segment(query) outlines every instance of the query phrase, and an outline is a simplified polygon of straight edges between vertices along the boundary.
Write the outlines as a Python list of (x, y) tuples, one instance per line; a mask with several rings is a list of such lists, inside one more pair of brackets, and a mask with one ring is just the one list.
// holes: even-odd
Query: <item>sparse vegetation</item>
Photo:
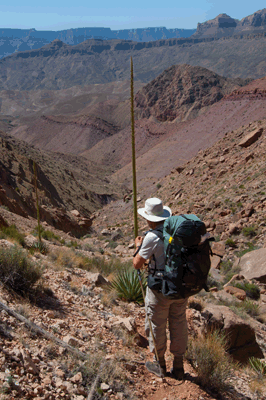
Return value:
[(26, 254), (21, 250), (14, 246), (9, 249), (0, 249), (0, 279), (3, 284), (7, 287), (11, 289), (20, 294), (25, 294), (29, 293), (38, 280), (42, 277), (42, 270), (40, 266), (30, 261)]
[(250, 238), (251, 238), (257, 235), (257, 226), (256, 228), (253, 224), (252, 226), (246, 227), (245, 226), (242, 230), (242, 234), (247, 237)]
[[(110, 289), (115, 290), (119, 298), (125, 301), (132, 302), (143, 303), (144, 301), (138, 276), (136, 271), (131, 268), (127, 269), (124, 269), (119, 272), (111, 282)], [(142, 274), (142, 282), (145, 291), (147, 285), (146, 280), (144, 277), (144, 274)]]
[(0, 239), (12, 239), (23, 247), (25, 247), (25, 235), (19, 232), (16, 226), (14, 224), (7, 227), (1, 227), (0, 230)]
[(237, 282), (233, 284), (235, 285), (234, 286), (239, 288), (245, 291), (248, 297), (254, 300), (258, 300), (260, 297), (260, 290), (258, 286), (256, 284), (247, 282)]
[(232, 370), (235, 366), (229, 355), (227, 354), (226, 350), (227, 348), (225, 336), (221, 333), (217, 331), (213, 331), (215, 332), (209, 333), (205, 336), (201, 336), (189, 340), (188, 347), (186, 354), (187, 359), (195, 369), (198, 375), (197, 379), (202, 386), (211, 388), (219, 392), (224, 391), (228, 389), (228, 379), (232, 375)]
[(236, 248), (237, 246), (236, 242), (232, 239), (230, 238), (227, 239), (225, 244), (230, 247), (232, 248)]

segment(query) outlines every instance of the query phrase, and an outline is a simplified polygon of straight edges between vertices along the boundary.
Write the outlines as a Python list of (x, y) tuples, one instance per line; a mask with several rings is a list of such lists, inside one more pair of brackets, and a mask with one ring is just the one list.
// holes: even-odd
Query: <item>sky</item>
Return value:
[(206, 21), (214, 18), (221, 13), (225, 13), (233, 18), (241, 19), (265, 7), (265, 1), (259, 0), (248, 1), (230, 0), (170, 0), (166, 1), (150, 0), (135, 0), (130, 2), (126, 0), (103, 0), (99, 1), (83, 0), (79, 0), (77, 3), (69, 0), (48, 0), (40, 2), (36, 0), (13, 0), (9, 2), (5, 0), (0, 0), (0, 28), (16, 28), (27, 29), (34, 28), (37, 30), (61, 30), (82, 27), (106, 27), (114, 30), (153, 27), (179, 28), (190, 29), (197, 28), (197, 23)]

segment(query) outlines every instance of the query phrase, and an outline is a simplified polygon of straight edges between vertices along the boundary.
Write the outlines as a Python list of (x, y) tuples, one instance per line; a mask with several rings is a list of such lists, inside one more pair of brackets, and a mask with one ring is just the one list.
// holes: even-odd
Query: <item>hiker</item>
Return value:
[[(149, 341), (149, 347), (151, 352), (155, 353), (154, 344), (150, 330), (148, 317), (150, 318), (157, 351), (162, 374), (166, 377), (166, 372), (165, 353), (167, 346), (166, 326), (168, 320), (170, 333), (170, 352), (174, 355), (173, 366), (171, 370), (172, 375), (178, 380), (184, 379), (183, 356), (186, 350), (188, 337), (187, 328), (186, 313), (187, 299), (171, 300), (163, 296), (160, 292), (161, 281), (160, 276), (164, 268), (164, 245), (162, 237), (163, 222), (172, 215), (171, 209), (163, 204), (161, 200), (157, 198), (148, 198), (145, 203), (145, 207), (138, 209), (138, 213), (147, 220), (150, 229), (143, 239), (140, 235), (135, 239), (136, 251), (133, 260), (134, 269), (139, 269), (143, 267), (146, 260), (150, 259), (148, 270), (148, 285), (146, 290), (145, 305), (146, 316), (145, 327), (146, 334)], [(154, 362), (147, 362), (146, 366), (149, 371), (157, 375), (158, 364), (154, 355)], [(154, 274), (155, 266), (157, 272)], [(160, 237), (157, 232), (161, 232)]]

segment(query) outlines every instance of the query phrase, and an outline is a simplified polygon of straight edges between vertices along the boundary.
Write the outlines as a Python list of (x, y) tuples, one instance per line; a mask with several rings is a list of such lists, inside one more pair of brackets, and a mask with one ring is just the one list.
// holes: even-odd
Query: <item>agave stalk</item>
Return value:
[(41, 228), (40, 221), (39, 204), (38, 197), (37, 180), (37, 170), (35, 161), (33, 161), (34, 176), (35, 180), (35, 185), (36, 203), (37, 214), (38, 228), (38, 241), (41, 242)]
[(131, 56), (131, 114), (132, 146), (132, 164), (133, 186), (133, 195), (134, 217), (134, 233), (135, 239), (138, 235), (138, 229), (137, 210), (137, 194), (136, 173), (136, 168), (135, 147), (135, 131), (134, 110), (134, 88), (133, 67), (133, 60)]

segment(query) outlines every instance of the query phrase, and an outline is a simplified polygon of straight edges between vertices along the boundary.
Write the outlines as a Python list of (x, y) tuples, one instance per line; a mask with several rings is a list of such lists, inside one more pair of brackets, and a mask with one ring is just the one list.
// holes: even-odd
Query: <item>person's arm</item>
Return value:
[[(133, 265), (135, 269), (141, 269), (144, 264), (146, 260), (137, 253), (133, 259)], [(136, 251), (137, 250), (138, 250), (142, 244), (143, 238), (139, 236), (137, 236), (135, 240)]]

